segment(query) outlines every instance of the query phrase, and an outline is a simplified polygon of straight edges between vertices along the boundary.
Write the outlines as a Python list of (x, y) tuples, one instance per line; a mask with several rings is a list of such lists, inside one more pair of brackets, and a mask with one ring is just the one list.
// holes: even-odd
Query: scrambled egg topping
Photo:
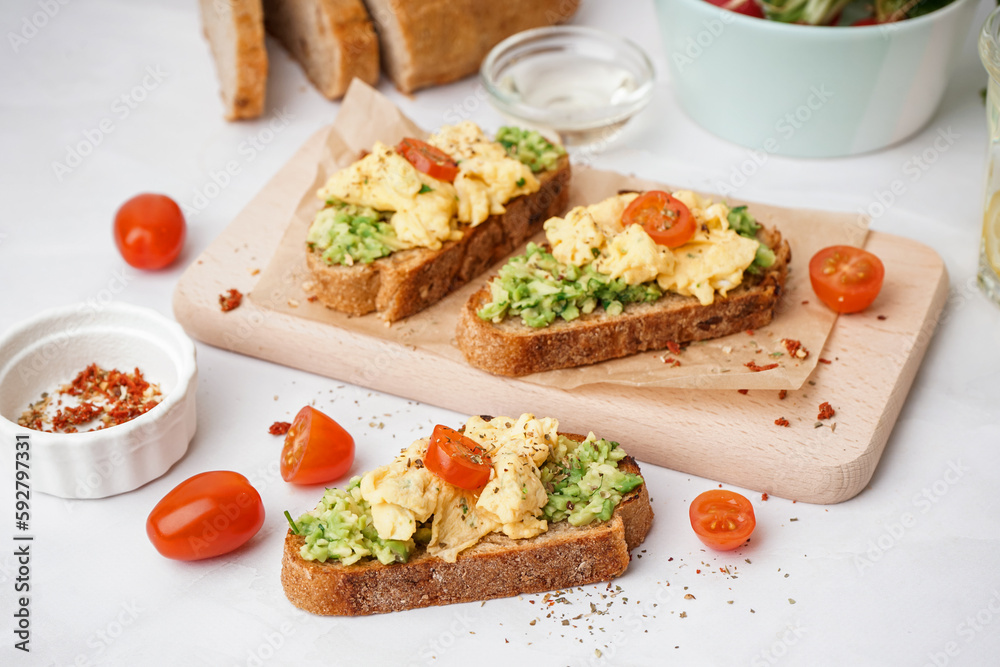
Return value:
[(458, 221), (476, 226), (492, 214), (503, 214), (505, 210), (503, 204), (515, 197), (536, 192), (540, 185), (530, 168), (519, 160), (508, 156), (503, 146), (490, 140), (476, 124), (468, 120), (456, 125), (444, 126), (428, 139), (428, 143), (442, 150), (458, 162), (459, 173), (454, 182), (458, 197)]
[(540, 479), (539, 469), (558, 440), (558, 420), (550, 418), (537, 419), (531, 414), (524, 414), (518, 419), (498, 417), (488, 421), (478, 417), (471, 418), (465, 428), (465, 435), (473, 439), (490, 455), (493, 467), (490, 480), (478, 495), (447, 483), (422, 465), (429, 441), (421, 438), (404, 450), (390, 464), (371, 471), (361, 479), (361, 495), (371, 504), (374, 526), (380, 538), (406, 540), (413, 536), (419, 524), (433, 517), (427, 552), (453, 563), (459, 552), (475, 544), (486, 534), (497, 531), (517, 539), (532, 537), (548, 530), (546, 520), (540, 517), (548, 498)]
[(672, 195), (688, 207), (697, 224), (696, 231), (690, 242), (673, 249), (657, 244), (638, 224), (623, 228), (621, 220), (623, 211), (638, 195), (634, 193), (621, 194), (594, 205), (574, 208), (564, 218), (554, 217), (545, 222), (545, 230), (555, 258), (562, 263), (580, 266), (593, 262), (596, 270), (634, 285), (655, 280), (662, 289), (683, 295), (696, 296), (702, 305), (713, 304), (716, 291), (723, 296), (741, 283), (745, 269), (753, 263), (758, 245), (756, 241), (741, 236), (729, 228), (728, 217), (729, 209), (724, 203), (715, 203), (690, 191), (677, 191)]
[(463, 233), (458, 227), (459, 222), (476, 226), (493, 214), (503, 214), (505, 202), (515, 197), (536, 192), (540, 186), (531, 169), (516, 159), (508, 156), (503, 146), (488, 139), (474, 122), (467, 121), (457, 125), (443, 127), (428, 139), (428, 143), (438, 147), (458, 162), (459, 172), (453, 184), (436, 179), (418, 170), (391, 147), (377, 141), (371, 153), (348, 167), (333, 174), (316, 195), (322, 200), (335, 199), (392, 213), (389, 221), (404, 248), (421, 247), (439, 249), (444, 241), (460, 239)]

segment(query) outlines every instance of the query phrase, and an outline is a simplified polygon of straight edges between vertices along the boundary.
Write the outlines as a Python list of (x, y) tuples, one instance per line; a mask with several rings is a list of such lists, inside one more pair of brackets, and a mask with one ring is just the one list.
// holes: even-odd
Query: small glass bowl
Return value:
[(631, 41), (596, 29), (574, 26), (557, 26), (527, 30), (516, 34), (495, 45), (480, 68), (480, 76), (494, 106), (514, 123), (549, 134), (556, 133), (564, 144), (571, 147), (602, 146), (613, 140), (627, 121), (648, 104), (653, 90), (654, 68), (647, 54)]

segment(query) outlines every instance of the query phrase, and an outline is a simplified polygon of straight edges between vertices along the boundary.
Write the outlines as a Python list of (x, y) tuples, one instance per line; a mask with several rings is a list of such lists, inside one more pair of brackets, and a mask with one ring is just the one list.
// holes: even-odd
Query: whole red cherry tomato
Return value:
[(355, 447), (353, 437), (333, 419), (310, 406), (305, 406), (297, 414), (286, 435), (281, 456), (280, 468), (282, 477), (285, 481), (298, 484), (315, 484), (328, 482), (344, 476), (349, 470), (354, 460)]
[(114, 236), (117, 247), (127, 263), (135, 268), (155, 270), (168, 266), (177, 258), (183, 248), (186, 232), (186, 224), (180, 207), (170, 198), (164, 195), (147, 193), (138, 195), (124, 203), (114, 217)]
[(160, 500), (149, 515), (146, 524), (146, 532), (153, 545), (162, 556), (177, 560), (200, 560), (231, 552), (251, 539), (259, 530), (264, 522), (265, 514), (261, 496), (243, 475), (230, 471), (211, 471), (196, 475), (180, 483)]

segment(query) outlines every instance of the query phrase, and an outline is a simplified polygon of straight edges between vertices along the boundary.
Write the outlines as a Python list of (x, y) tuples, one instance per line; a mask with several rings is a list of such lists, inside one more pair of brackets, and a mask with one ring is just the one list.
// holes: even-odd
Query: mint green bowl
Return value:
[(926, 16), (880, 26), (848, 27), (820, 27), (779, 23), (736, 14), (701, 0), (655, 0), (673, 87), (680, 105), (691, 118), (717, 136), (749, 148), (775, 154), (799, 157), (832, 157), (858, 154), (879, 149), (909, 137), (929, 121), (940, 103), (954, 62), (970, 29), (978, 0), (958, 0)]

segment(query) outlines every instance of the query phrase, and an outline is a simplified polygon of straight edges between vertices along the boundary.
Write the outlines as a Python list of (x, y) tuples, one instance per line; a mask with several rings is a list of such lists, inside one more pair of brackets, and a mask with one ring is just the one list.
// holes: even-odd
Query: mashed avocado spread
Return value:
[(348, 565), (365, 558), (376, 558), (382, 563), (405, 562), (414, 547), (413, 540), (382, 540), (373, 526), (370, 506), (362, 497), (359, 489), (361, 477), (353, 477), (346, 490), (328, 488), (316, 508), (291, 523), (294, 533), (304, 536), (305, 542), (300, 555), (306, 560), (317, 560), (324, 563), (327, 559), (334, 559)]
[[(582, 443), (557, 434), (558, 421), (527, 414), (516, 420), (504, 417), (489, 419), (473, 417), (466, 426), (468, 436), (494, 452), (490, 482), (477, 492), (465, 492), (452, 486), (409, 457), (426, 449), (426, 440), (419, 440), (401, 454), (397, 462), (352, 479), (345, 490), (327, 489), (316, 507), (295, 520), (286, 512), (292, 532), (305, 539), (299, 553), (304, 560), (324, 562), (331, 559), (347, 566), (365, 559), (376, 559), (384, 564), (406, 562), (419, 544), (430, 553), (453, 563), (458, 552), (475, 544), (486, 532), (503, 532), (517, 539), (545, 532), (548, 522), (566, 521), (575, 527), (609, 519), (624, 495), (644, 482), (641, 476), (619, 470), (617, 463), (627, 455), (615, 442), (597, 438), (591, 433)], [(418, 516), (406, 539), (386, 539), (393, 536), (377, 527), (372, 504), (385, 501), (385, 483), (408, 492), (395, 498), (402, 504), (395, 513), (429, 500), (434, 513)], [(477, 526), (491, 510), (500, 521)], [(519, 527), (537, 526), (537, 530), (526, 532), (512, 530)], [(370, 502), (365, 497), (374, 487), (382, 497), (368, 495)], [(417, 496), (408, 497), (417, 486), (423, 489)], [(447, 533), (451, 548), (440, 542)], [(409, 473), (398, 474), (402, 462)], [(531, 501), (536, 486), (540, 498)], [(457, 524), (470, 524), (467, 531)]]
[(511, 258), (500, 270), (498, 277), (490, 282), (492, 301), (478, 312), (479, 318), (500, 322), (508, 314), (519, 316), (526, 325), (537, 328), (547, 326), (558, 316), (567, 321), (575, 320), (582, 313), (591, 313), (599, 304), (611, 315), (620, 314), (627, 303), (655, 301), (662, 296), (662, 290), (653, 282), (632, 286), (621, 278), (615, 279), (597, 271), (592, 263), (579, 267), (558, 262), (553, 255), (537, 244), (529, 243), (525, 254)]
[(504, 147), (509, 155), (517, 159), (530, 168), (535, 173), (553, 169), (561, 156), (565, 154), (565, 149), (561, 146), (551, 143), (538, 132), (510, 126), (503, 126), (497, 132), (496, 141)]
[(320, 251), (324, 261), (330, 264), (352, 265), (356, 263), (367, 264), (402, 247), (392, 226), (388, 223), (385, 215), (371, 208), (346, 203), (332, 198), (317, 215), (308, 232), (307, 244), (310, 249)]
[(566, 520), (573, 526), (587, 525), (595, 520), (606, 521), (610, 519), (615, 507), (620, 503), (622, 496), (640, 485), (644, 480), (637, 474), (623, 472), (617, 469), (617, 463), (627, 455), (616, 443), (603, 439), (596, 440), (591, 433), (584, 441), (580, 442), (561, 436), (553, 453), (541, 468), (541, 478), (548, 494), (548, 502), (542, 510), (547, 519), (554, 522)]

